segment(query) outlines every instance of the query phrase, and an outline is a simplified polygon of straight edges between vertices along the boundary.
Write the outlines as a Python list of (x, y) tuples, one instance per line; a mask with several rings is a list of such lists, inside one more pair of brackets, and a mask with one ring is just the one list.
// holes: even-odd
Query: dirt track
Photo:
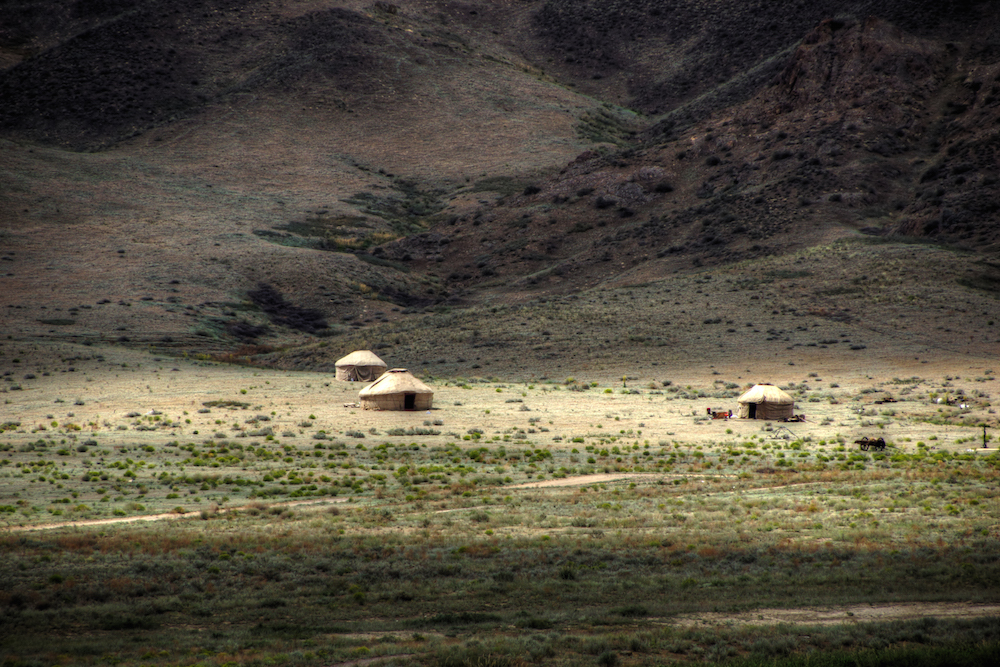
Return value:
[(661, 479), (665, 477), (704, 477), (704, 475), (665, 475), (661, 473), (607, 473), (551, 479), (514, 485), (507, 488), (526, 489), (578, 486), (634, 479)]
[[(13, 532), (23, 532), (72, 527), (85, 527), (144, 522), (167, 521), (190, 518), (200, 516), (200, 512), (170, 512), (148, 515), (134, 516), (128, 517), (60, 522), (27, 526), (12, 526), (7, 528)], [(326, 498), (317, 500), (292, 501), (278, 504), (284, 507), (332, 503), (342, 503), (347, 502), (347, 498)], [(233, 511), (246, 510), (253, 506), (243, 506), (231, 508), (220, 508), (213, 513), (217, 514), (223, 514)]]
[(776, 625), (781, 624), (804, 625), (835, 625), (847, 623), (851, 624), (897, 620), (913, 620), (927, 617), (957, 619), (1000, 617), (1000, 605), (964, 603), (916, 603), (885, 605), (856, 605), (818, 609), (809, 608), (787, 609), (764, 609), (736, 614), (708, 612), (696, 615), (679, 616), (674, 622), (684, 627), (722, 625)]
[[(30, 526), (11, 526), (7, 528), (13, 532), (22, 532), (74, 527), (84, 527), (146, 522), (178, 520), (200, 515), (199, 512), (169, 512), (147, 515), (102, 519), (57, 522)], [(560, 478), (509, 486), (510, 489), (527, 489), (568, 487), (633, 479), (650, 479), (654, 477), (662, 478), (663, 474), (647, 473), (624, 473), (620, 474), (603, 474)], [(313, 500), (294, 501), (285, 503), (271, 503), (267, 505), (286, 507), (347, 502), (347, 498), (325, 498)], [(249, 509), (252, 506), (244, 506), (218, 509), (215, 513), (224, 514), (229, 512)], [(472, 508), (460, 508), (455, 510), (445, 510), (445, 512), (468, 510)]]

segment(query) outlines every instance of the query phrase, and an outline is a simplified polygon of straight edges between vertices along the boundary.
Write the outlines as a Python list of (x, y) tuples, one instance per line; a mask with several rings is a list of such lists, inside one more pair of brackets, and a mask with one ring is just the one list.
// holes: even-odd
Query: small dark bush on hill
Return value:
[(322, 313), (315, 309), (303, 308), (286, 301), (280, 293), (270, 285), (265, 283), (259, 283), (257, 288), (248, 292), (248, 296), (254, 304), (269, 316), (272, 322), (305, 332), (314, 334), (329, 327)]
[(266, 335), (269, 331), (268, 327), (255, 325), (249, 323), (244, 321), (231, 321), (226, 324), (226, 329), (231, 335), (244, 340), (254, 339), (261, 336)]

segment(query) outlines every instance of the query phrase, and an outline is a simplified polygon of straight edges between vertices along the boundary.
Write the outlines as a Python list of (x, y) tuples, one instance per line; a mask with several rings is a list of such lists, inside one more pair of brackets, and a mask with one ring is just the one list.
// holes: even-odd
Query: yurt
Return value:
[(371, 351), (356, 351), (338, 360), (335, 365), (336, 369), (335, 379), (345, 381), (362, 381), (369, 382), (374, 380), (386, 371), (388, 365)]
[(407, 369), (391, 369), (384, 373), (372, 384), (360, 391), (360, 401), (362, 409), (373, 410), (426, 410), (432, 408), (433, 390), (415, 377)]
[(794, 416), (794, 400), (791, 396), (774, 385), (766, 384), (757, 384), (738, 398), (739, 409), (738, 410), (738, 418), (761, 419), (771, 419), (776, 420), (788, 418)]

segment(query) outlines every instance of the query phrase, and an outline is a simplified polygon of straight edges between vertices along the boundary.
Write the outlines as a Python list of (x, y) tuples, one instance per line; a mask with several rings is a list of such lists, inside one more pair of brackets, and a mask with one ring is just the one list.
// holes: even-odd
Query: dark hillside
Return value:
[(20, 64), (0, 76), (0, 96), (11, 102), (0, 108), (0, 130), (76, 149), (100, 148), (224, 101), (238, 94), (282, 90), (320, 83), (343, 105), (350, 96), (371, 93), (386, 77), (381, 73), (393, 61), (391, 44), (369, 17), (345, 9), (333, 8), (290, 17), (280, 14), (276, 2), (235, 3), (224, 0), (188, 0), (184, 2), (146, 2), (132, 11), (123, 12)]
[(81, 0), (72, 4), (40, 1), (11, 3), (0, 32), (0, 48), (7, 62), (26, 59), (0, 76), (0, 95), (10, 102), (0, 110), (0, 130), (73, 148), (100, 148), (227, 100), (240, 93), (256, 94), (267, 90), (324, 91), (327, 104), (344, 107), (381, 92), (397, 96), (406, 92), (407, 82), (434, 73), (414, 71), (413, 64), (430, 64), (441, 58), (493, 57), (503, 59), (511, 52), (576, 90), (652, 115), (670, 114), (660, 131), (678, 131), (709, 111), (746, 100), (775, 75), (802, 35), (825, 18), (876, 15), (912, 35), (948, 41), (966, 38), (972, 26), (989, 25), (983, 2), (838, 2), (831, 0), (793, 5), (765, 2), (733, 3), (727, 8), (692, 1), (638, 0), (634, 2), (547, 0), (502, 10), (487, 2), (440, 2), (417, 4), (346, 2), (315, 3), (305, 7), (276, 0), (237, 3), (230, 0)]
[(130, 10), (141, 4), (142, 0), (80, 0), (55, 3), (51, 0), (5, 0), (2, 7), (2, 20), (0, 24), (0, 67), (5, 67), (23, 58), (30, 57), (62, 42), (79, 33)]
[(1000, 110), (996, 92), (999, 61), (982, 49), (914, 36), (883, 20), (825, 20), (807, 33), (768, 86), (742, 104), (700, 119), (681, 139), (650, 131), (648, 145), (611, 155), (583, 154), (554, 177), (438, 228), (434, 235), (404, 240), (381, 249), (389, 258), (412, 261), (430, 271), (436, 262), (452, 268), (446, 277), (459, 291), (477, 286), (513, 293), (565, 292), (609, 280), (644, 280), (678, 271), (782, 253), (829, 238), (858, 233), (932, 235), (950, 243), (973, 242), (983, 251), (998, 247), (996, 131)]
[[(778, 3), (759, 0), (722, 5), (694, 0), (639, 0), (621, 3), (608, 0), (548, 0), (535, 15), (539, 54), (548, 69), (577, 84), (586, 92), (653, 115), (666, 113), (709, 92), (709, 100), (698, 100), (696, 107), (700, 115), (722, 103), (730, 104), (747, 99), (779, 69), (781, 56), (798, 43), (804, 34), (823, 19), (877, 16), (914, 35), (945, 40), (962, 39), (978, 14), (972, 2), (888, 2), (823, 0), (805, 3)], [(717, 87), (728, 82), (725, 95), (718, 95)], [(705, 103), (715, 99), (714, 107)]]

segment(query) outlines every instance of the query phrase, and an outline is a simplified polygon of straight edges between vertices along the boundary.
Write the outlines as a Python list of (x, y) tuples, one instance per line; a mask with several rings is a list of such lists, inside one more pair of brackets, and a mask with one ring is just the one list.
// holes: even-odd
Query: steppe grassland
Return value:
[[(391, 496), (409, 487), (421, 491), (441, 485), (497, 488), (540, 480), (609, 473), (708, 474), (719, 478), (756, 479), (761, 468), (813, 471), (888, 467), (895, 457), (973, 456), (965, 450), (982, 446), (978, 424), (990, 420), (991, 368), (970, 377), (868, 379), (862, 376), (842, 386), (815, 372), (781, 370), (790, 379), (782, 385), (798, 399), (797, 413), (807, 414), (807, 422), (785, 425), (743, 420), (710, 420), (707, 408), (733, 409), (746, 383), (712, 375), (702, 384), (676, 384), (665, 377), (592, 380), (583, 377), (531, 383), (478, 378), (434, 379), (435, 409), (426, 413), (372, 413), (353, 407), (360, 385), (336, 382), (326, 374), (288, 373), (82, 347), (58, 357), (32, 361), (32, 346), (7, 343), (3, 352), (12, 369), (5, 395), (3, 430), (4, 465), (0, 471), (10, 482), (0, 502), (7, 510), (2, 516), (15, 523), (98, 518), (175, 510), (197, 511), (253, 499)], [(886, 438), (892, 445), (887, 454), (860, 453), (852, 441), (864, 435)]]
[[(19, 630), (3, 646), (10, 664), (93, 662), (102, 658), (142, 664), (323, 663), (394, 654), (397, 662), (604, 664), (756, 656), (773, 659), (813, 650), (887, 650), (918, 643), (926, 655), (955, 642), (996, 646), (995, 626), (983, 620), (899, 621), (795, 630), (777, 627), (693, 627), (679, 622), (682, 615), (800, 606), (914, 603), (932, 617), (935, 603), (996, 603), (997, 517), (995, 434), (983, 454), (979, 422), (989, 418), (993, 374), (984, 365), (966, 376), (890, 377), (778, 368), (809, 421), (787, 425), (707, 419), (706, 407), (733, 408), (743, 379), (660, 372), (656, 378), (567, 378), (531, 383), (485, 378), (426, 378), (435, 389), (435, 410), (419, 413), (373, 413), (350, 407), (361, 385), (337, 383), (327, 374), (282, 372), (92, 347), (50, 348), (7, 340), (3, 348), (7, 376), (0, 458), (3, 490), (3, 625)], [(24, 528), (68, 521), (122, 519), (168, 511), (177, 521), (144, 525), (98, 525), (25, 532)], [(861, 435), (882, 435), (891, 443), (886, 453), (860, 452), (852, 441)]]

